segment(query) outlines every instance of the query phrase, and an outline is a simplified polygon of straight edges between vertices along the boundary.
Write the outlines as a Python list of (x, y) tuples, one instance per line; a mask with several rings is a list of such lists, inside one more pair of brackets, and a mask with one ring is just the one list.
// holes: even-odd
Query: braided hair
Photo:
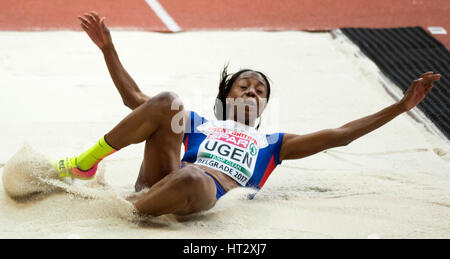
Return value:
[[(238, 77), (242, 74), (246, 72), (253, 72), (257, 73), (262, 76), (262, 78), (266, 81), (267, 87), (267, 97), (266, 103), (268, 103), (270, 95), (270, 84), (268, 78), (261, 72), (249, 69), (242, 69), (237, 72), (233, 74), (228, 74), (228, 65), (226, 65), (223, 70), (221, 74), (221, 78), (219, 86), (219, 92), (216, 98), (216, 101), (214, 107), (214, 111), (215, 115), (218, 120), (227, 120), (226, 112), (227, 114), (226, 99), (231, 90), (232, 86)], [(260, 121), (255, 129), (259, 129), (259, 127), (261, 122)]]

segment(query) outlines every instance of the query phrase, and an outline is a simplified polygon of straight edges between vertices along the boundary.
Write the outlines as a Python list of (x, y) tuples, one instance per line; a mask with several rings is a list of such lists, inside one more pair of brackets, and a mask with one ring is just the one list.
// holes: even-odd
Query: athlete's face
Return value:
[(233, 102), (233, 105), (229, 108), (234, 107), (234, 111), (233, 114), (235, 119), (240, 116), (238, 114), (240, 113), (245, 115), (245, 121), (247, 124), (255, 121), (257, 117), (261, 115), (264, 110), (267, 103), (267, 99), (268, 89), (267, 83), (263, 77), (257, 72), (250, 71), (243, 73), (237, 78), (233, 84), (231, 89), (228, 95), (228, 99)]

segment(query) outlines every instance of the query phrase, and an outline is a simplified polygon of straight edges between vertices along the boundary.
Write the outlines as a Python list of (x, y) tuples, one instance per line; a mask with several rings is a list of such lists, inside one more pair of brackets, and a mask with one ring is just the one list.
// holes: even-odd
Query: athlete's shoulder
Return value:
[(285, 133), (280, 132), (276, 132), (278, 133), (266, 134), (266, 138), (268, 142), (269, 145), (275, 145), (280, 144), (283, 140), (283, 138)]

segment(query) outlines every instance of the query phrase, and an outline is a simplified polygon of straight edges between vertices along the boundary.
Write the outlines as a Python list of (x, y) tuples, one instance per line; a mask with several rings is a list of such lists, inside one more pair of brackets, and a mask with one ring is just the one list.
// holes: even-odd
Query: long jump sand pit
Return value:
[[(450, 148), (447, 142), (432, 134), (407, 114), (403, 114), (385, 126), (344, 147), (332, 149), (304, 159), (284, 162), (275, 170), (262, 190), (252, 200), (246, 199), (251, 190), (236, 189), (224, 196), (212, 210), (185, 218), (166, 216), (155, 218), (135, 218), (131, 206), (123, 198), (132, 196), (144, 149), (143, 144), (130, 146), (104, 160), (99, 174), (93, 181), (76, 181), (71, 184), (53, 179), (50, 173), (19, 178), (27, 180), (24, 191), (44, 191), (14, 200), (5, 192), (6, 181), (0, 185), (0, 238), (282, 238), (450, 238)], [(241, 68), (251, 68), (266, 73), (272, 81), (273, 89), (271, 100), (262, 120), (262, 130), (268, 132), (285, 132), (303, 134), (327, 128), (338, 127), (352, 120), (374, 113), (395, 102), (381, 85), (377, 68), (369, 60), (355, 56), (356, 47), (327, 33), (285, 32), (196, 32), (169, 34), (142, 32), (113, 31), (112, 36), (122, 62), (144, 92), (150, 95), (165, 91), (174, 91), (182, 98), (186, 108), (212, 119), (220, 72), (224, 65), (230, 61), (230, 71), (234, 72)], [(101, 53), (83, 32), (0, 32), (0, 70), (1, 76), (0, 113), (0, 174), (8, 170), (21, 170), (13, 164), (27, 163), (38, 172), (49, 172), (39, 162), (77, 154), (88, 148), (129, 113), (110, 79)]]

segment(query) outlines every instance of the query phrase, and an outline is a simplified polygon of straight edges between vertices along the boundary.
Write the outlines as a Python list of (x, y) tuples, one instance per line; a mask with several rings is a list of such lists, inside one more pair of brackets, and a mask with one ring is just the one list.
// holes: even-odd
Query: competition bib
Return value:
[(207, 136), (204, 141), (200, 144), (195, 164), (200, 164), (218, 170), (232, 178), (241, 185), (245, 186), (252, 175), (254, 171), (258, 154), (260, 148), (265, 148), (268, 144), (265, 135), (258, 132), (253, 128), (236, 122), (231, 120), (226, 121), (210, 121), (197, 127), (198, 130)]

